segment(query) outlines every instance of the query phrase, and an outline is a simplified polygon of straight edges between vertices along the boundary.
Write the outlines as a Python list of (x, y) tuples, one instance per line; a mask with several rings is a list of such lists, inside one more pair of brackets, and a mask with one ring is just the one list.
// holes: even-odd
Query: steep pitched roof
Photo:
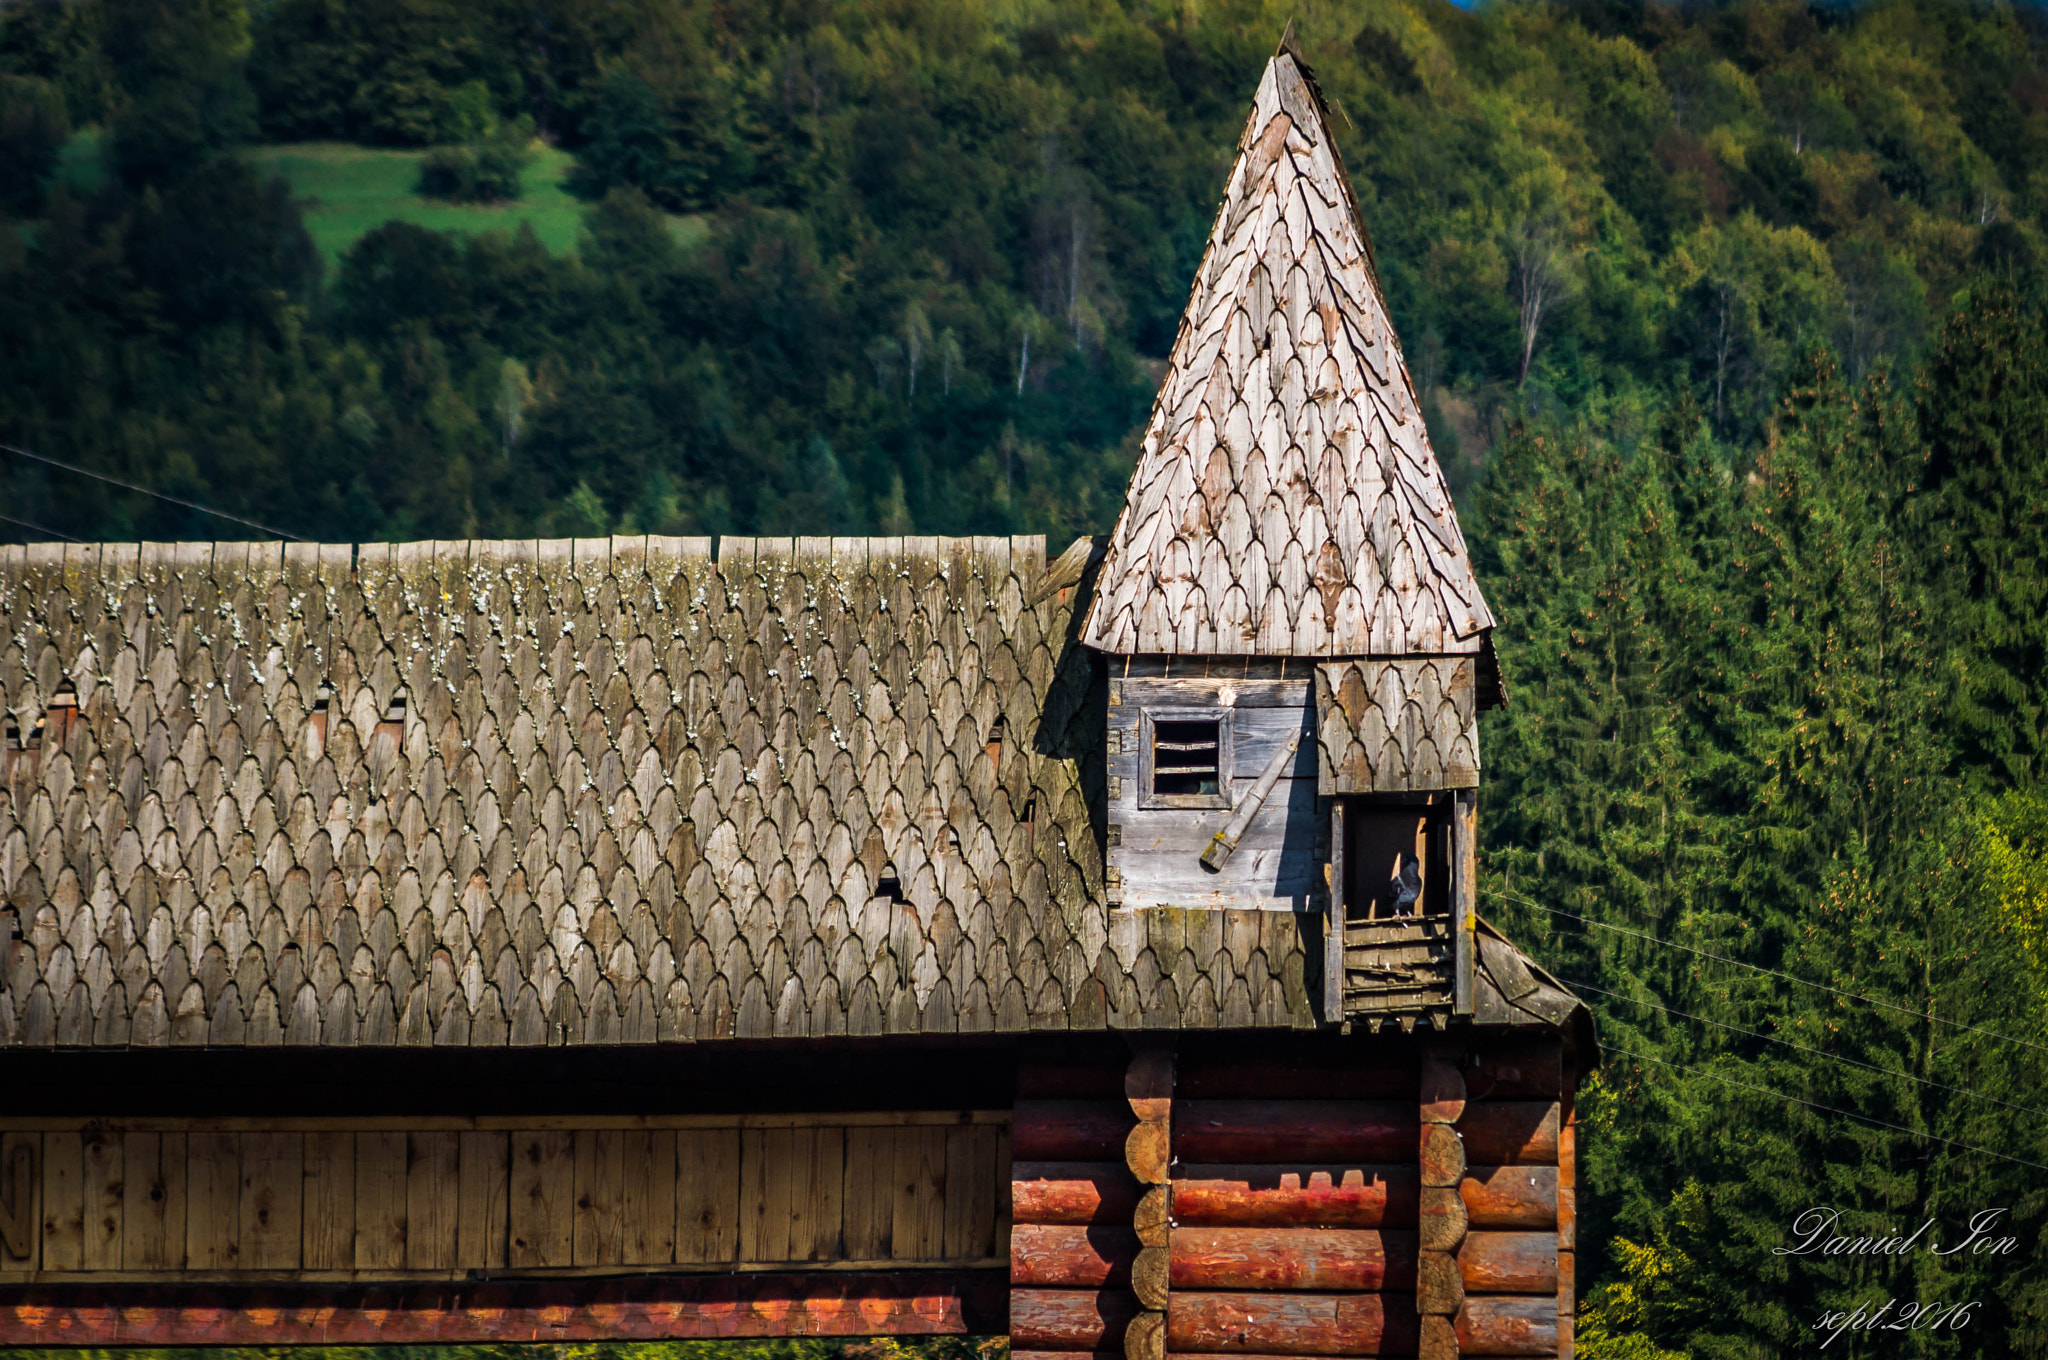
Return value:
[[(1151, 1026), (1244, 1027), (1313, 1024), (1303, 921), (1286, 912), (1109, 914), (1100, 856), (1102, 663), (1073, 639), (1081, 571), (1047, 572), (1042, 539), (743, 539), (631, 538), (519, 543), (58, 545), (0, 548), (0, 705), (16, 720), (0, 754), (0, 1045), (527, 1045)], [(43, 720), (67, 681), (77, 707)]]
[(1114, 653), (1340, 656), (1475, 653), (1494, 621), (1480, 593), (1387, 311), (1321, 96), (1300, 57), (1284, 48), (1265, 69), (1082, 635), (1087, 644)]

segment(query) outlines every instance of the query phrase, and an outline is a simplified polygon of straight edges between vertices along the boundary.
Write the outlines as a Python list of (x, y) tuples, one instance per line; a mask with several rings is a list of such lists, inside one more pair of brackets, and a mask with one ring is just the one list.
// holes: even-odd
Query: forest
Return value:
[[(2048, 14), (1965, 0), (1445, 3), (1441, 0), (758, 0), (0, 0), (0, 442), (311, 539), (640, 533), (1045, 533), (1056, 547), (1110, 527), (1260, 67), (1290, 19), (1330, 101), (1392, 311), (1494, 613), (1511, 706), (1486, 718), (1482, 911), (1595, 1006), (1606, 1060), (1582, 1096), (1579, 1352), (1591, 1360), (1696, 1360), (1790, 1354), (2048, 1356), (2048, 280)], [(398, 218), (367, 229), (329, 265), (304, 226), (315, 205), (255, 169), (257, 150), (308, 143), (423, 149), (441, 195), (506, 196), (536, 142), (573, 159), (565, 185), (584, 207), (574, 250), (551, 250), (530, 231), (437, 232)], [(0, 539), (234, 538), (247, 529), (12, 453), (0, 453)], [(1990, 1210), (2017, 1254), (1784, 1255), (1797, 1214), (1837, 1207), (1845, 1233), (1907, 1232), (1932, 1217), (1946, 1246)], [(1834, 1332), (1827, 1318), (1891, 1300), (1942, 1325)]]

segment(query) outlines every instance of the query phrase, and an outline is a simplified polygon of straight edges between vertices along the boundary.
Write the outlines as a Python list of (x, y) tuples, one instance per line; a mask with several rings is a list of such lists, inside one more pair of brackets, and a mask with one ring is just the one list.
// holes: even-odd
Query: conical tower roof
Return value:
[(1292, 656), (1390, 656), (1477, 652), (1492, 625), (1383, 298), (1321, 95), (1300, 57), (1286, 44), (1266, 66), (1096, 588), (1083, 640), (1111, 653)]

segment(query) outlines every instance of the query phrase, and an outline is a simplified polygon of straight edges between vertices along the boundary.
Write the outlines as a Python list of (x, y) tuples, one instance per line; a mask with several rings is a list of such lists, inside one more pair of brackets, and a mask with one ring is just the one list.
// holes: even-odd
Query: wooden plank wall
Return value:
[(382, 1121), (352, 1127), (325, 1120), (163, 1120), (0, 1122), (0, 1168), (28, 1168), (0, 1185), (0, 1283), (462, 1279), (472, 1272), (572, 1275), (618, 1271), (989, 1266), (1000, 1262), (1008, 1233), (1009, 1111), (708, 1118)]
[[(1128, 908), (1256, 908), (1302, 912), (1323, 909), (1326, 899), (1320, 876), (1324, 832), (1316, 789), (1311, 685), (1305, 667), (1300, 679), (1193, 676), (1182, 678), (1130, 676), (1111, 679), (1108, 715), (1109, 858), (1112, 903)], [(1198, 710), (1227, 715), (1233, 731), (1232, 808), (1142, 808), (1141, 714), (1148, 710)], [(1298, 735), (1303, 738), (1295, 756), (1220, 873), (1205, 869), (1198, 860), (1214, 834), (1222, 830), (1278, 751)]]

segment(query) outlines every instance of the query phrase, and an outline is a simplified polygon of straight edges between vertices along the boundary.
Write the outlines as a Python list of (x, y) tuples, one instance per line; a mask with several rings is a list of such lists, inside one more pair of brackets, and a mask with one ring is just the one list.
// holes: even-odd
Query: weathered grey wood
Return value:
[(1122, 907), (1239, 908), (1299, 911), (1322, 910), (1322, 873), (1314, 852), (1319, 814), (1312, 776), (1314, 756), (1305, 741), (1221, 872), (1211, 872), (1199, 859), (1213, 837), (1230, 819), (1232, 809), (1146, 808), (1143, 804), (1141, 742), (1144, 712), (1202, 710), (1228, 715), (1233, 747), (1232, 805), (1248, 794), (1277, 751), (1311, 727), (1310, 688), (1304, 681), (1209, 678), (1132, 678), (1121, 681), (1120, 703), (1111, 709), (1111, 729), (1120, 735), (1107, 759), (1111, 783), (1110, 819), (1119, 826), (1118, 843), (1109, 848), (1108, 861), (1122, 888)]

